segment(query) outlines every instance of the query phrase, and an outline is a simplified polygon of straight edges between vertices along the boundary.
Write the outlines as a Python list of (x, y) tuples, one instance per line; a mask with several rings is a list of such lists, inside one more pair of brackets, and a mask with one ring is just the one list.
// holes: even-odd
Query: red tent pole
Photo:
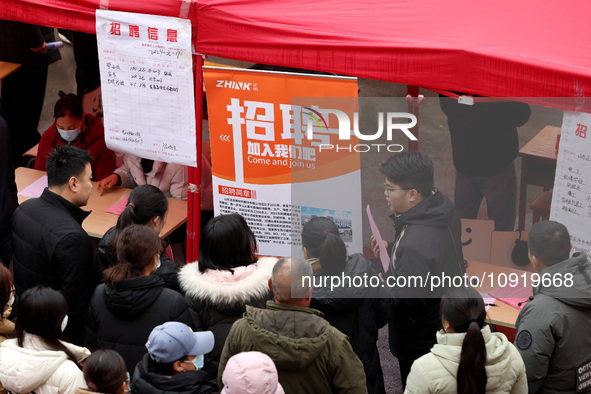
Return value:
[(187, 252), (186, 256), (187, 262), (193, 262), (198, 260), (199, 252), (200, 227), (201, 217), (201, 167), (202, 145), (202, 127), (203, 105), (203, 72), (202, 74), (203, 58), (200, 54), (193, 56), (195, 106), (196, 134), (196, 147), (197, 167), (189, 167), (189, 186), (188, 201), (187, 224)]
[(411, 151), (419, 151), (419, 140), (418, 142), (419, 134), (419, 104), (420, 106), (419, 97), (419, 86), (409, 85), (407, 87), (407, 98), (408, 112), (416, 116), (417, 120), (416, 126), (411, 129), (413, 134), (418, 139), (415, 141), (409, 141), (408, 150)]

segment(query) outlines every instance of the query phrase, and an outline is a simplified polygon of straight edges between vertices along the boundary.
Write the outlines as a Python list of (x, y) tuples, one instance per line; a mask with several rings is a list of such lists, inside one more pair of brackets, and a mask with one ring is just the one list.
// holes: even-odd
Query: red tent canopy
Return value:
[(164, 1), (152, 0), (141, 1), (137, 0), (0, 0), (0, 19), (12, 20), (34, 24), (80, 31), (94, 34), (96, 30), (95, 23), (95, 9), (107, 9), (119, 11), (142, 13), (191, 19), (195, 27), (195, 14), (196, 4), (190, 0), (168, 0)]
[(569, 0), (558, 2), (531, 0), (499, 0), (495, 2), (421, 0), (388, 2), (360, 0), (203, 0), (199, 2), (175, 0), (2, 0), (0, 18), (23, 21), (90, 32), (94, 32), (94, 10), (98, 8), (190, 18), (196, 27), (196, 49), (200, 53), (253, 62), (318, 70), (439, 89), (465, 91), (491, 97), (583, 97), (591, 92), (591, 24), (587, 21), (591, 11), (591, 3), (583, 0)]

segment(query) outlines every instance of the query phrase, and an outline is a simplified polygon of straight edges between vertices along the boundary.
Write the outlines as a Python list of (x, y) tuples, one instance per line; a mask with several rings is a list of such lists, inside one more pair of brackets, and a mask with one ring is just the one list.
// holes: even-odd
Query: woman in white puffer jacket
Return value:
[(44, 394), (53, 393), (74, 393), (78, 387), (87, 387), (84, 378), (78, 364), (89, 356), (90, 352), (86, 349), (60, 340), (63, 336), (63, 331), (67, 323), (67, 304), (63, 296), (58, 292), (47, 287), (37, 286), (24, 292), (18, 305), (16, 329), (16, 338), (4, 341), (0, 347), (0, 380), (5, 388), (11, 392)]
[(492, 333), (485, 324), (486, 312), (482, 297), (473, 288), (459, 288), (449, 291), (442, 299), (441, 304), (442, 324), (444, 329), (437, 333), (437, 343), (428, 354), (421, 357), (414, 362), (407, 380), (405, 394), (427, 394), (442, 393), (476, 394), (495, 393), (528, 394), (528, 389), (525, 365), (518, 351), (502, 333)]

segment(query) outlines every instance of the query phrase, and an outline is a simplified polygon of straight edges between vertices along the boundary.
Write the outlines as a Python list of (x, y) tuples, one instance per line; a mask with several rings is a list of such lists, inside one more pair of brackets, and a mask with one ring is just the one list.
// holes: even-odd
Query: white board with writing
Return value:
[(573, 250), (583, 252), (591, 257), (591, 230), (589, 224), (591, 220), (591, 114), (565, 111), (564, 115), (557, 161), (557, 167), (552, 200), (550, 219), (557, 221), (565, 225), (570, 233)]
[(96, 10), (96, 27), (100, 64), (106, 145), (111, 149), (154, 160), (182, 164), (197, 167), (194, 95), (192, 68), (191, 35), (191, 22), (186, 19), (102, 10)]

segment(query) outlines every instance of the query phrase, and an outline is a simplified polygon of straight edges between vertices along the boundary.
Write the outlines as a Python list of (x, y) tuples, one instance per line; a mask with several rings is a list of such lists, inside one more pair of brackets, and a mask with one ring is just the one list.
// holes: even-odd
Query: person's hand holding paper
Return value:
[(387, 250), (387, 244), (382, 238), (375, 222), (371, 213), (370, 207), (368, 203), (366, 210), (370, 224), (372, 232), (372, 236), (371, 245), (375, 255), (380, 258), (384, 272), (385, 274), (388, 270), (390, 261)]

